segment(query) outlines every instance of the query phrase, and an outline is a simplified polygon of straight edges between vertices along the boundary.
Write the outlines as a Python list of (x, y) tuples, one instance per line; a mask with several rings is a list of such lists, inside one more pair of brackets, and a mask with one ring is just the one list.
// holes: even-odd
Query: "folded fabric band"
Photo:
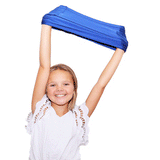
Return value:
[(64, 31), (78, 36), (94, 42), (114, 50), (117, 48), (119, 48), (125, 51), (127, 51), (126, 50), (128, 46), (128, 42), (126, 38), (124, 26), (117, 25), (104, 22), (91, 18), (75, 11), (71, 9), (66, 6), (61, 5), (53, 10), (47, 14), (44, 15), (42, 19), (42, 24), (44, 24), (52, 26), (52, 28)]

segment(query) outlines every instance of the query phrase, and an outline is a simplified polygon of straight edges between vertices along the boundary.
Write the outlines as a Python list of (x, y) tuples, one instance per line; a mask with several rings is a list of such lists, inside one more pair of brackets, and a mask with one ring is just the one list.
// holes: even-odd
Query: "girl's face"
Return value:
[(62, 106), (68, 106), (69, 101), (71, 100), (73, 96), (74, 90), (73, 80), (72, 77), (69, 72), (62, 70), (56, 70), (51, 72), (48, 80), (47, 89), (47, 95), (51, 101), (53, 107), (55, 105)]

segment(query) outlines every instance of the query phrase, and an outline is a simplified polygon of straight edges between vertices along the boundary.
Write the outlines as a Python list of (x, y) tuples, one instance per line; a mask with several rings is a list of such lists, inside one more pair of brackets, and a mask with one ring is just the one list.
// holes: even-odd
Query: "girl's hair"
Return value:
[(77, 91), (78, 85), (77, 78), (73, 70), (68, 66), (64, 64), (58, 64), (56, 65), (55, 65), (51, 67), (50, 68), (50, 73), (53, 71), (57, 70), (61, 70), (69, 72), (72, 77), (73, 80), (74, 90), (73, 96), (71, 100), (69, 101), (68, 110), (70, 110), (74, 109), (74, 108), (76, 101), (77, 95)]

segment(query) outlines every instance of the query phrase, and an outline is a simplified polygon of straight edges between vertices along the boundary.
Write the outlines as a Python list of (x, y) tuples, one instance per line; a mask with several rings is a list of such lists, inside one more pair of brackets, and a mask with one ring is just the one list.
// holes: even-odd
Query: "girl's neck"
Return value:
[(54, 109), (57, 115), (61, 117), (62, 116), (68, 112), (68, 103), (62, 106), (60, 106), (52, 102), (51, 101), (51, 105)]

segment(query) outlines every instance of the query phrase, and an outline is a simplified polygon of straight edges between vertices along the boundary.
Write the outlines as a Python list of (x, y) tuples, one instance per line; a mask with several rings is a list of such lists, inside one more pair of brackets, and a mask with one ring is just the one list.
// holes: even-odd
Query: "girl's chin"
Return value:
[(66, 106), (67, 104), (67, 107), (69, 102), (62, 102), (52, 101), (51, 104), (53, 106)]
[(52, 103), (57, 104), (55, 105), (63, 106), (69, 103), (69, 100), (62, 98), (55, 98), (57, 99), (53, 99)]

